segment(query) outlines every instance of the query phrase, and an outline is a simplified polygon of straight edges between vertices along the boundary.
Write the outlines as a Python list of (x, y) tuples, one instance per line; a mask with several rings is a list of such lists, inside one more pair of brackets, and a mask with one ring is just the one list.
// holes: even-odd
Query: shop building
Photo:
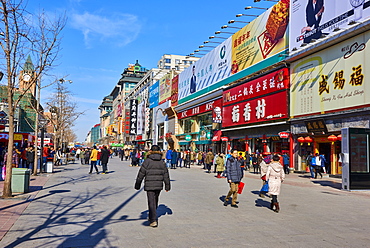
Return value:
[(272, 71), (263, 74), (226, 88), (223, 93), (222, 128), (222, 137), (224, 137), (226, 150), (234, 149), (251, 154), (257, 154), (265, 152), (284, 154), (290, 152), (290, 127), (288, 122), (289, 116), (288, 112), (289, 100), (289, 72), (288, 68), (282, 68)]

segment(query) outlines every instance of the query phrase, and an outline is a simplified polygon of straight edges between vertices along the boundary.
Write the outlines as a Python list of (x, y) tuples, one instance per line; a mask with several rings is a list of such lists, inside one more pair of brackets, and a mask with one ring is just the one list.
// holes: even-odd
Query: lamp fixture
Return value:
[(210, 47), (211, 48), (215, 48), (215, 46), (210, 46), (200, 45), (199, 48)]
[(254, 8), (255, 9), (269, 10), (267, 9), (269, 8), (260, 7), (248, 6), (244, 8), (246, 9), (245, 10)]
[(221, 26), (221, 29), (231, 28), (240, 29), (242, 28), (238, 27), (230, 26), (226, 25), (222, 25), (224, 26)]
[(217, 31), (216, 31), (215, 34), (225, 33), (230, 34), (235, 34), (231, 32)]
[(251, 23), (249, 22), (243, 21), (232, 20), (228, 21), (229, 24), (236, 23), (234, 22), (245, 23)]
[(229, 39), (225, 37), (221, 37), (217, 36), (218, 37), (214, 36), (210, 36), (209, 39), (219, 38), (222, 39)]
[(210, 43), (214, 43), (221, 44), (221, 42), (205, 41), (203, 43), (205, 44)]
[(236, 17), (247, 16), (251, 16), (258, 17), (258, 15), (242, 14), (237, 14)]

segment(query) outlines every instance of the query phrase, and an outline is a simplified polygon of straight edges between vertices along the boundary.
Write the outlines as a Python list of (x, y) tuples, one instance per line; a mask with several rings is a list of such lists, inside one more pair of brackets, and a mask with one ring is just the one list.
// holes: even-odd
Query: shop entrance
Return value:
[(325, 158), (327, 163), (325, 164), (326, 172), (329, 174), (331, 174), (331, 144), (329, 143), (319, 143), (319, 149), (318, 149), (320, 154), (324, 154)]

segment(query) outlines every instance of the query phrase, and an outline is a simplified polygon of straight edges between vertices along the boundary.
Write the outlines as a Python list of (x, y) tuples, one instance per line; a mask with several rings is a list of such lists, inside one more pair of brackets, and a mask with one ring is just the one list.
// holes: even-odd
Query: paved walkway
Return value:
[[(13, 194), (14, 198), (10, 199), (0, 199), (0, 240), (2, 239), (21, 215), (45, 184), (51, 175), (52, 174), (43, 174), (40, 176), (31, 176), (30, 181), (30, 192), (23, 194), (15, 193)], [(0, 195), (2, 195), (3, 189), (4, 181), (0, 181)]]
[(224, 207), (222, 202), (229, 188), (225, 179), (216, 179), (213, 174), (204, 173), (201, 167), (195, 166), (190, 169), (183, 168), (170, 171), (172, 187), (170, 193), (162, 192), (160, 197), (159, 216), (159, 228), (148, 227), (146, 195), (143, 190), (135, 191), (133, 186), (139, 167), (129, 167), (127, 162), (122, 162), (116, 157), (109, 162), (109, 169), (113, 172), (105, 175), (88, 174), (89, 166), (76, 164), (66, 166), (64, 171), (55, 174), (51, 177), (0, 242), (0, 247), (222, 247), (368, 247), (370, 242), (368, 231), (370, 227), (369, 217), (370, 193), (366, 191), (348, 192), (340, 190), (340, 180), (335, 178), (325, 178), (321, 180), (310, 180), (307, 175), (289, 174), (283, 185), (280, 200), (281, 212), (277, 214), (268, 209), (270, 199), (257, 197), (261, 183), (258, 175), (247, 173), (243, 180), (246, 184), (244, 192), (239, 197), (239, 208)]

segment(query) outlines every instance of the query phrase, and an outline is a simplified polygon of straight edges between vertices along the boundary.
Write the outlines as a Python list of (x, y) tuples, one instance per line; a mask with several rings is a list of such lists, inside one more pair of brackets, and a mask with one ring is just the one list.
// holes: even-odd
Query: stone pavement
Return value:
[(224, 207), (222, 201), (229, 189), (225, 179), (216, 179), (213, 174), (207, 174), (198, 166), (194, 166), (190, 169), (181, 168), (170, 171), (172, 190), (168, 193), (161, 191), (159, 211), (159, 226), (155, 228), (148, 227), (146, 195), (143, 190), (135, 191), (133, 186), (139, 167), (129, 167), (129, 162), (122, 162), (115, 156), (109, 163), (110, 173), (105, 175), (88, 174), (89, 165), (69, 164), (63, 172), (56, 173), (51, 177), (0, 242), (0, 247), (369, 247), (370, 241), (368, 233), (370, 227), (369, 216), (370, 193), (366, 191), (350, 192), (340, 191), (340, 179), (327, 178), (310, 181), (307, 174), (288, 174), (282, 188), (282, 192), (279, 197), (281, 212), (277, 214), (268, 209), (271, 199), (257, 197), (262, 182), (257, 175), (248, 172), (243, 180), (246, 184), (243, 194), (239, 195), (239, 208)]
[[(14, 198), (8, 199), (0, 199), (0, 241), (10, 229), (16, 221), (22, 214), (23, 212), (28, 206), (45, 184), (51, 175), (52, 174), (43, 174), (39, 176), (30, 176), (30, 192), (24, 194), (16, 193), (12, 194)], [(4, 181), (0, 181), (0, 196), (3, 192)], [(55, 171), (60, 171), (59, 169)]]

